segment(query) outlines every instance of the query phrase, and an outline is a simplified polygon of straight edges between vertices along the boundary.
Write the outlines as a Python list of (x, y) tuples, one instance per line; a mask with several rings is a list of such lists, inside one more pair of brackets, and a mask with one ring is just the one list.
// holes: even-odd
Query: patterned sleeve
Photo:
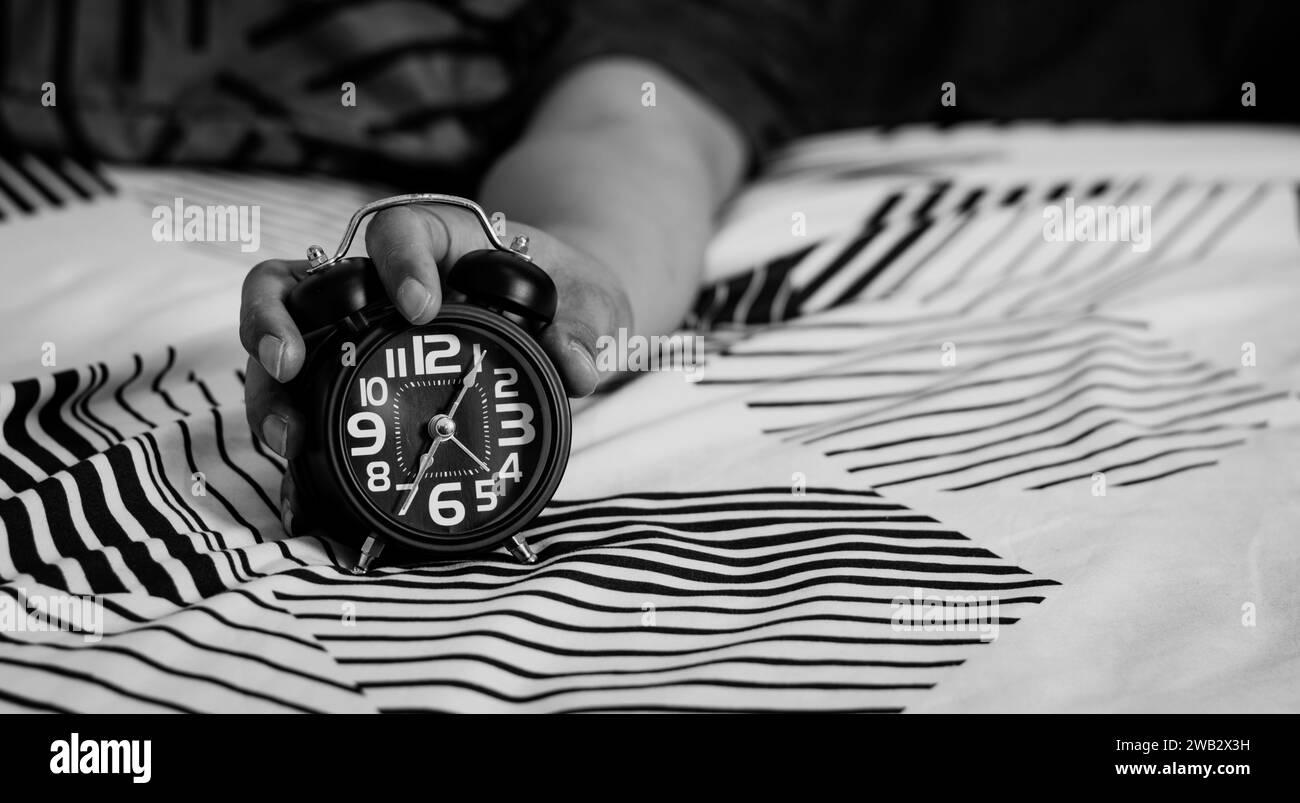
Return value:
[(536, 51), (521, 41), (548, 9), (526, 0), (490, 0), (301, 2), (293, 0), (200, 0), (185, 3), (157, 0), (5, 0), (0, 3), (0, 150), (16, 148), (66, 152), (112, 161), (334, 171), (465, 193), (501, 146), (502, 136), (493, 123), (510, 102), (516, 75), (529, 71), (519, 54)]

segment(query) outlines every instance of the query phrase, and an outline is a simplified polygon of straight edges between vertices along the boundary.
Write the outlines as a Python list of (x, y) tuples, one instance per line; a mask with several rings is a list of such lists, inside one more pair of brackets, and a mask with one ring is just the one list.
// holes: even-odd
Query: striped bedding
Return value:
[[(1300, 561), (1294, 534), (1300, 508), (1294, 310), (1300, 295), (1296, 234), (1300, 140), (1287, 131), (1029, 127), (856, 133), (797, 144), (732, 208), (710, 253), (709, 278), (686, 325), (707, 338), (703, 379), (687, 383), (680, 372), (653, 373), (576, 407), (573, 459), (556, 499), (530, 529), (539, 564), (523, 567), (504, 555), (351, 576), (349, 550), (315, 535), (286, 536), (275, 505), (283, 461), (250, 438), (244, 420), (235, 309), (249, 257), (234, 244), (159, 244), (150, 239), (150, 209), (174, 202), (262, 205), (261, 257), (296, 256), (311, 242), (331, 243), (352, 209), (385, 190), (322, 179), (95, 166), (8, 153), (0, 164), (0, 247), (6, 255), (0, 437), (0, 593), (15, 604), (61, 594), (92, 595), (103, 603), (102, 639), (64, 630), (0, 629), (0, 711), (533, 712), (682, 711), (1298, 710), (1299, 630), (1293, 587)], [(1152, 247), (1045, 242), (1042, 209), (1065, 198), (1153, 207)], [(996, 599), (994, 631), (897, 628), (898, 599)]]

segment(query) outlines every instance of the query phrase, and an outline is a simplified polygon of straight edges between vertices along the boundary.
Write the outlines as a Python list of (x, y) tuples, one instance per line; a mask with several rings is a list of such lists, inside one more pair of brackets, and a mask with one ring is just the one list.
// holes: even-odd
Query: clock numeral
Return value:
[(405, 378), (407, 374), (406, 351), (401, 348), (389, 348), (385, 350), (386, 378)]
[[(461, 371), (460, 366), (454, 363), (439, 365), (439, 360), (453, 358), (461, 352), (461, 342), (457, 336), (448, 334), (432, 334), (413, 337), (414, 358), (416, 374), (430, 375), (435, 374), (457, 373)], [(426, 354), (425, 346), (431, 347)]]
[(388, 386), (384, 378), (378, 377), (363, 378), (359, 379), (360, 391), (360, 398), (362, 406), (380, 406), (386, 403), (388, 396)]
[(387, 462), (379, 461), (374, 461), (367, 464), (366, 470), (367, 476), (367, 486), (370, 491), (375, 492), (381, 492), (389, 490), (391, 483), (389, 476), (390, 471), (390, 467)]
[(519, 396), (518, 391), (507, 390), (516, 384), (518, 380), (518, 373), (514, 368), (505, 367), (494, 369), (494, 375), (506, 377), (497, 381), (495, 385), (494, 396), (499, 399), (504, 398), (514, 398)]
[(479, 506), (478, 511), (484, 511), (495, 509), (497, 499), (507, 495), (507, 480), (520, 481), (523, 475), (519, 467), (518, 453), (513, 452), (508, 455), (501, 468), (488, 479), (476, 481), (476, 495), (480, 500), (493, 499), (489, 507)]
[(429, 514), (434, 522), (442, 526), (451, 526), (461, 523), (465, 517), (465, 507), (461, 502), (455, 499), (443, 499), (442, 495), (447, 492), (460, 492), (460, 485), (457, 481), (435, 485), (431, 490), (429, 498)]
[(512, 452), (507, 456), (500, 469), (497, 475), (503, 480), (508, 479), (518, 481), (522, 479), (523, 475), (520, 469), (518, 453)]
[(498, 501), (498, 494), (495, 486), (497, 481), (494, 477), (489, 479), (477, 480), (475, 483), (475, 494), (478, 501), (475, 509), (479, 512), (485, 512), (493, 510), (497, 507)]
[(500, 418), (500, 425), (502, 429), (516, 429), (522, 432), (517, 436), (503, 436), (498, 439), (498, 443), (501, 447), (526, 445), (534, 440), (536, 433), (531, 423), (534, 418), (534, 412), (531, 405), (521, 402), (514, 402), (495, 405), (495, 410), (498, 415), (509, 413), (517, 413), (521, 416), (517, 419)]
[[(448, 334), (413, 335), (411, 348), (412, 358), (410, 372), (415, 376), (458, 373), (462, 370), (453, 359), (461, 353), (461, 341), (457, 336)], [(385, 348), (385, 365), (387, 379), (408, 377), (407, 351), (404, 347)], [(475, 345), (476, 356), (482, 347)]]
[(385, 440), (385, 433), (384, 420), (375, 412), (356, 412), (348, 419), (346, 427), (349, 435), (355, 439), (372, 441), (369, 445), (358, 445), (350, 447), (350, 455), (355, 456), (364, 456), (378, 453), (383, 447)]

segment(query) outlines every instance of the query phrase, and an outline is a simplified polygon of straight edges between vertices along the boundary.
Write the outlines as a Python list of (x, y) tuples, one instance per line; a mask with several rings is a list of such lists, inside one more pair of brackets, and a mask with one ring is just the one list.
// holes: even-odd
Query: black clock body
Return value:
[(551, 278), (529, 261), (498, 249), (467, 253), (453, 267), (446, 284), (466, 300), (443, 304), (432, 322), (410, 325), (391, 305), (370, 259), (350, 257), (305, 280), (293, 289), (286, 304), (307, 340), (308, 357), (289, 388), (295, 405), (307, 418), (303, 444), (289, 466), (308, 520), (339, 540), (354, 544), (373, 537), (385, 543), (385, 563), (405, 563), (487, 551), (515, 537), (550, 501), (568, 464), (572, 417), (560, 377), (537, 340), (555, 314), (556, 294)]

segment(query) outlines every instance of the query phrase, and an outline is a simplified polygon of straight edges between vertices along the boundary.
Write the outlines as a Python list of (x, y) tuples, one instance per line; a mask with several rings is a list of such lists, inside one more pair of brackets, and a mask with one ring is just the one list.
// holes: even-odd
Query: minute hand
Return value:
[(479, 372), (481, 368), (482, 362), (486, 354), (486, 350), (482, 350), (478, 354), (474, 363), (470, 369), (464, 376), (461, 389), (458, 393), (446, 414), (448, 418), (452, 418), (457, 410), (469, 388), (475, 384)]
[(405, 516), (418, 492), (419, 486), (432, 462), (437, 449), (446, 438), (434, 434), (434, 439), (425, 453), (421, 455), (416, 476), (402, 501), (397, 515)]

